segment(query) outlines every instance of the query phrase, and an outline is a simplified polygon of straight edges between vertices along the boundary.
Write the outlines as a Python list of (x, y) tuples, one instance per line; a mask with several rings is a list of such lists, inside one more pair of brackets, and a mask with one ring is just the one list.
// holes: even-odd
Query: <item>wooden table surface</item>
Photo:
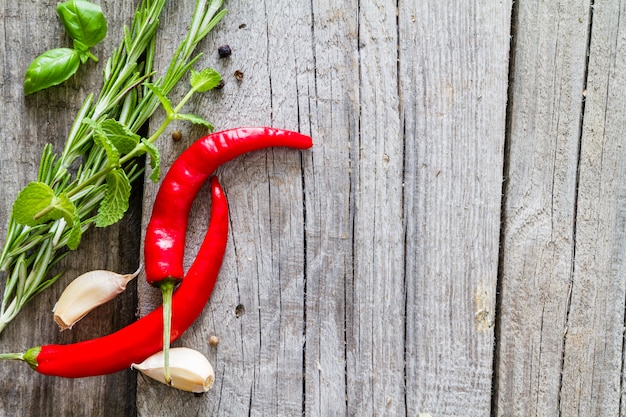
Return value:
[[(277, 149), (252, 153), (224, 165), (217, 173), (229, 199), (232, 230), (217, 288), (201, 317), (176, 345), (202, 350), (216, 369), (214, 389), (200, 397), (171, 389), (127, 370), (112, 375), (73, 380), (39, 375), (20, 362), (0, 362), (0, 416), (553, 416), (626, 416), (624, 373), (624, 306), (626, 298), (626, 77), (626, 0), (418, 1), (226, 1), (227, 17), (199, 47), (205, 53), (196, 67), (215, 67), (226, 80), (225, 88), (194, 98), (188, 110), (209, 119), (218, 130), (245, 125), (272, 125), (311, 134), (315, 148), (305, 151)], [(42, 149), (48, 141), (60, 150), (83, 98), (100, 87), (103, 66), (133, 14), (134, 1), (99, 1), (109, 20), (109, 35), (94, 51), (101, 61), (84, 66), (67, 84), (24, 98), (21, 84), (30, 60), (45, 50), (70, 43), (55, 15), (56, 2), (45, 0), (0, 0), (0, 184), (0, 231), (4, 237), (9, 212), (18, 191), (36, 176)], [(79, 248), (58, 266), (67, 272), (54, 286), (33, 300), (0, 336), (0, 352), (20, 351), (44, 343), (68, 343), (110, 333), (153, 309), (161, 296), (140, 276), (123, 295), (89, 315), (72, 330), (61, 333), (52, 320), (51, 307), (66, 284), (78, 274), (97, 268), (132, 273), (142, 261), (142, 236), (158, 184), (136, 183), (127, 217), (111, 228), (89, 230)], [(161, 71), (187, 28), (194, 1), (169, 1), (161, 21), (155, 66)], [(158, 143), (165, 167), (203, 131), (177, 122)], [(192, 209), (186, 261), (190, 263), (206, 228), (210, 199), (205, 187)], [(220, 60), (215, 49), (225, 43), (234, 49), (230, 59)], [(176, 144), (168, 136), (176, 128), (184, 134)], [(164, 115), (158, 111), (149, 126), (153, 131)], [(207, 342), (213, 333), (221, 338), (217, 348)], [(177, 88), (170, 96), (175, 102), (184, 92)], [(234, 79), (236, 69), (245, 73), (242, 81)]]

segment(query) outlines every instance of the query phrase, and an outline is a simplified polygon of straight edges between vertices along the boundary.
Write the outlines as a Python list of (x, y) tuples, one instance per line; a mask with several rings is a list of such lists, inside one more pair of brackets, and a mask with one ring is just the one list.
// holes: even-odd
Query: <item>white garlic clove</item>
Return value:
[(137, 276), (141, 268), (132, 274), (120, 274), (104, 270), (94, 270), (81, 275), (72, 281), (63, 292), (53, 309), (55, 322), (60, 326), (61, 330), (71, 329), (73, 325), (81, 319), (96, 307), (105, 303), (124, 291), (128, 283)]
[[(213, 369), (207, 358), (201, 353), (193, 349), (182, 347), (176, 348), (171, 348), (169, 352), (169, 360), (171, 379), (170, 386), (185, 391), (196, 393), (204, 393), (212, 388), (215, 378)], [(145, 375), (162, 383), (167, 385), (164, 376), (164, 355), (162, 351), (151, 356), (139, 364), (133, 364), (131, 367), (140, 371)]]

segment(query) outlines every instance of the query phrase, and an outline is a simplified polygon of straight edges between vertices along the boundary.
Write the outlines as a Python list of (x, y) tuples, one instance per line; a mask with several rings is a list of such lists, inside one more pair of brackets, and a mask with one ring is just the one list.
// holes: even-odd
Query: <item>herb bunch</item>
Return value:
[[(160, 157), (155, 142), (173, 120), (185, 120), (212, 128), (211, 124), (196, 115), (179, 113), (194, 93), (210, 90), (220, 83), (221, 77), (215, 70), (207, 69), (197, 72), (191, 68), (200, 56), (193, 51), (227, 12), (222, 9), (223, 0), (197, 0), (188, 33), (176, 50), (165, 73), (154, 80), (153, 61), (157, 28), (166, 0), (143, 0), (136, 10), (131, 26), (126, 28), (123, 40), (106, 63), (103, 85), (98, 95), (89, 94), (78, 113), (60, 154), (55, 154), (50, 143), (44, 147), (36, 181), (31, 182), (18, 194), (8, 223), (6, 239), (0, 255), (0, 270), (7, 272), (0, 311), (0, 333), (32, 298), (53, 284), (62, 274), (50, 275), (51, 267), (79, 245), (82, 234), (91, 226), (106, 227), (120, 220), (128, 208), (131, 184), (143, 172), (137, 157), (149, 154), (152, 181), (158, 181)], [(138, 132), (160, 105), (165, 108), (166, 118), (150, 138), (142, 138)], [(187, 73), (191, 73), (189, 91), (176, 106), (166, 96)]]

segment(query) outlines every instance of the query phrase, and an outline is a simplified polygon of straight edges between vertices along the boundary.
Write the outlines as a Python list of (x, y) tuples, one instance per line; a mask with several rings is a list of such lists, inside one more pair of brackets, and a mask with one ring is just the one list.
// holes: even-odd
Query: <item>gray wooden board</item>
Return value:
[(510, 17), (510, 2), (474, 2), (450, 7), (444, 2), (401, 2), (400, 15), (401, 35), (399, 65), (405, 140), (404, 214), (406, 225), (405, 285), (406, 289), (405, 347), (406, 351), (406, 392), (407, 416), (428, 413), (434, 416), (490, 415), (491, 369), (494, 336), (495, 292), (497, 271), (506, 103)]
[(626, 143), (624, 136), (626, 129), (626, 80), (624, 76), (626, 69), (626, 25), (623, 19), (626, 14), (626, 1), (594, 4), (580, 154), (579, 177), (571, 302), (566, 322), (561, 393), (561, 410), (564, 415), (626, 415), (623, 399), (624, 323), (624, 305), (626, 298)]
[(589, 1), (551, 2), (519, 2), (516, 8), (515, 44), (510, 86), (508, 160), (506, 179), (501, 287), (498, 344), (496, 410), (499, 415), (554, 415), (558, 412), (564, 335), (571, 287), (579, 141), (589, 24)]
[(622, 403), (624, 304), (625, 295), (624, 270), (624, 169), (626, 157), (624, 150), (624, 57), (623, 2), (602, 2), (574, 1), (557, 3), (528, 1), (518, 4), (510, 98), (510, 133), (505, 201), (500, 309), (497, 351), (494, 413), (501, 416), (559, 415), (625, 415)]

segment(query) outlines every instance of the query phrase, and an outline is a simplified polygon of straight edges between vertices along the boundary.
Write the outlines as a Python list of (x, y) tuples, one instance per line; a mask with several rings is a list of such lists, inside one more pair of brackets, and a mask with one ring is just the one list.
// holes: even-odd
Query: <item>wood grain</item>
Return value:
[[(624, 303), (626, 299), (626, 152), (623, 139), (626, 58), (625, 3), (583, 0), (443, 2), (326, 0), (257, 2), (227, 1), (228, 16), (198, 48), (204, 54), (195, 67), (214, 67), (224, 76), (225, 88), (196, 96), (184, 109), (210, 120), (218, 130), (244, 125), (269, 125), (311, 133), (315, 146), (309, 151), (274, 149), (255, 152), (224, 165), (216, 172), (229, 198), (231, 226), (227, 251), (215, 292), (201, 317), (177, 344), (195, 348), (208, 356), (217, 374), (214, 388), (201, 398), (170, 389), (130, 370), (107, 376), (73, 380), (39, 376), (23, 364), (0, 362), (0, 416), (144, 416), (487, 416), (624, 415)], [(69, 42), (54, 15), (55, 2), (0, 0), (0, 98), (4, 114), (0, 126), (0, 232), (3, 236), (11, 206), (18, 190), (35, 177), (43, 144), (50, 142), (59, 150), (83, 97), (99, 86), (104, 59), (80, 70), (67, 84), (24, 99), (21, 86), (24, 70), (37, 53)], [(146, 181), (136, 189), (128, 216), (118, 226), (89, 232), (78, 250), (58, 267), (68, 271), (60, 283), (31, 303), (0, 336), (0, 352), (19, 351), (40, 343), (68, 343), (113, 331), (160, 304), (160, 294), (140, 276), (129, 292), (85, 318), (72, 332), (59, 333), (49, 313), (64, 284), (78, 274), (97, 267), (132, 272), (142, 259), (140, 246), (158, 184)], [(194, 1), (168, 2), (158, 36), (156, 69), (161, 72), (187, 29)], [(177, 121), (158, 142), (165, 170), (185, 147), (207, 131)], [(185, 262), (190, 265), (206, 230), (211, 205), (208, 188), (203, 188), (192, 209)], [(133, 14), (133, 2), (101, 2), (109, 19), (109, 35), (95, 53), (107, 57)], [(229, 43), (233, 56), (220, 60), (216, 47)], [(182, 84), (169, 95), (175, 103), (187, 90)], [(158, 111), (149, 127), (153, 131), (164, 116)], [(169, 135), (180, 129), (184, 140), (174, 143)], [(207, 342), (212, 334), (221, 338), (216, 348)]]
[(626, 161), (624, 103), (626, 92), (625, 70), (626, 26), (621, 17), (626, 16), (626, 2), (594, 3), (587, 82), (581, 143), (572, 288), (565, 338), (561, 395), (561, 412), (565, 415), (598, 415), (613, 416), (626, 414), (622, 400), (623, 393), (624, 329), (624, 304), (626, 297)]
[[(202, 110), (236, 124), (265, 123), (312, 132), (316, 146), (301, 157), (282, 151), (261, 152), (228, 165), (219, 172), (229, 195), (233, 229), (222, 275), (203, 326), (182, 342), (202, 347), (211, 331), (224, 336), (216, 353), (206, 350), (218, 363), (218, 396), (194, 402), (191, 413), (296, 415), (380, 415), (435, 410), (451, 415), (466, 408), (468, 399), (460, 393), (471, 393), (478, 414), (488, 413), (493, 336), (492, 329), (498, 244), (508, 40), (505, 36), (497, 49), (485, 44), (464, 44), (465, 32), (477, 22), (499, 21), (494, 30), (485, 24), (471, 33), (490, 40), (489, 29), (508, 33), (510, 10), (505, 6), (477, 8), (447, 15), (444, 7), (427, 19), (430, 25), (459, 26), (459, 30), (441, 35), (436, 41), (467, 52), (458, 56), (442, 56), (426, 64), (413, 52), (432, 39), (412, 37), (420, 10), (370, 5), (358, 8), (351, 2), (342, 6), (316, 1), (309, 8), (267, 4), (254, 9), (243, 3), (233, 4), (217, 36), (233, 47), (233, 56), (217, 67), (241, 68), (246, 75), (241, 85), (228, 80), (216, 103), (202, 97)], [(442, 311), (455, 311), (465, 319), (457, 349), (450, 340), (447, 355), (458, 354), (460, 346), (472, 346), (455, 364), (455, 370), (467, 367), (466, 384), (457, 385), (450, 375), (431, 383), (450, 393), (436, 402), (419, 399), (421, 372), (419, 355), (408, 354), (418, 340), (413, 326), (423, 318), (406, 311), (421, 301), (406, 298), (417, 279), (432, 281), (433, 288), (447, 289), (436, 282), (443, 277), (418, 272), (412, 256), (425, 241), (433, 241), (431, 252), (448, 251), (456, 274), (471, 263), (474, 271), (461, 279), (454, 274), (444, 278), (454, 290), (465, 294), (464, 309), (457, 308), (454, 296)], [(429, 216), (403, 189), (405, 163), (411, 173), (423, 166), (420, 158), (432, 158), (442, 165), (468, 164), (459, 171), (451, 172), (438, 193), (433, 228), (425, 232), (414, 229), (414, 216)], [(468, 70), (466, 76), (440, 84), (424, 97), (429, 101), (458, 87), (458, 96), (450, 97), (448, 119), (435, 112), (423, 117), (433, 125), (405, 133), (401, 118), (418, 116), (401, 108), (401, 95), (410, 109), (418, 96), (408, 86), (426, 81), (411, 73), (416, 57), (422, 70), (441, 81), (441, 69), (451, 74), (457, 64)], [(138, 397), (140, 415), (179, 414), (185, 397), (140, 381)], [(486, 250), (472, 258), (458, 258), (447, 249), (455, 235), (441, 236), (439, 227), (472, 230), (467, 239)], [(437, 137), (440, 151), (420, 156), (417, 148), (420, 136)], [(454, 321), (431, 320), (432, 330), (451, 335), (458, 331)], [(454, 115), (481, 103), (481, 94), (488, 98), (448, 136), (457, 119)], [(466, 192), (459, 177), (483, 180), (485, 185)], [(410, 183), (410, 193), (420, 194), (432, 185)], [(272, 172), (278, 172), (285, 189), (277, 194)], [(480, 167), (478, 155), (492, 158), (487, 171)], [(245, 314), (234, 320), (232, 314), (238, 304), (245, 307)], [(146, 202), (153, 198), (155, 186), (147, 184)], [(179, 16), (186, 14), (176, 6), (168, 15)], [(286, 208), (290, 226), (281, 226)], [(471, 86), (472, 76), (487, 73)], [(437, 301), (431, 300), (428, 309), (440, 308)], [(475, 156), (471, 163), (465, 162), (467, 152)], [(242, 115), (238, 105), (253, 110)], [(300, 157), (305, 181), (300, 182)], [(481, 308), (479, 327), (474, 316)], [(221, 98), (229, 111), (219, 107)], [(255, 178), (266, 178), (266, 185)], [(442, 342), (432, 339), (433, 347)]]
[(403, 127), (405, 138), (404, 199), (405, 245), (405, 283), (406, 415), (429, 413), (434, 416), (490, 416), (492, 354), (494, 339), (495, 293), (498, 263), (506, 98), (511, 2), (471, 2), (451, 8), (440, 2), (406, 2), (399, 3), (400, 43), (399, 71)]
[(511, 76), (509, 112), (508, 165), (506, 174), (499, 319), (497, 375), (495, 409), (498, 416), (558, 415), (564, 337), (569, 306), (574, 252), (576, 202), (580, 131), (590, 11), (589, 1), (549, 2), (519, 2), (516, 14), (514, 53)]

